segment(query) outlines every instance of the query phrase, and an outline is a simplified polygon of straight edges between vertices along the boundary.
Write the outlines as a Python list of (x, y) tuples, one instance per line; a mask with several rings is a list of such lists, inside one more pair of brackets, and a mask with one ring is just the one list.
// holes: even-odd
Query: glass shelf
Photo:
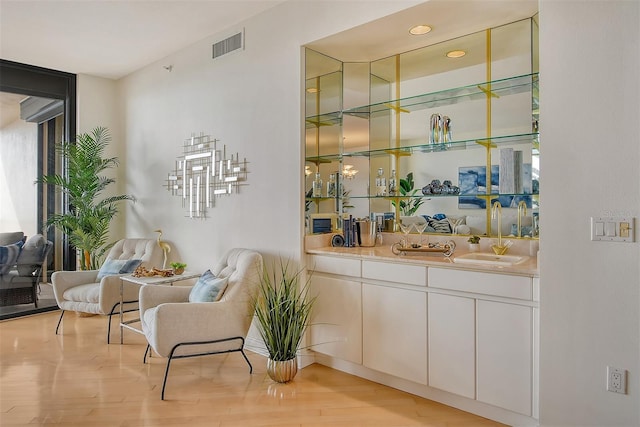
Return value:
[[(387, 200), (391, 201), (401, 199), (407, 200), (408, 199), (425, 199), (425, 200), (441, 198), (477, 197), (480, 198), (496, 198), (504, 196), (513, 197), (517, 197), (530, 196), (535, 197), (539, 195), (539, 193), (499, 193), (501, 194), (494, 193), (490, 194), (480, 193), (474, 194), (431, 194), (427, 195), (419, 194), (412, 196), (405, 195), (393, 196), (358, 195), (349, 195), (349, 198), (354, 199), (370, 199)], [(307, 200), (322, 199), (334, 199), (334, 197), (330, 198), (307, 198)]]
[[(377, 157), (392, 154), (399, 156), (407, 156), (418, 153), (429, 153), (447, 151), (470, 149), (484, 148), (488, 141), (492, 146), (505, 145), (531, 144), (538, 139), (538, 133), (528, 133), (526, 134), (511, 135), (486, 138), (482, 138), (454, 141), (443, 144), (424, 144), (395, 148), (389, 148), (366, 151), (343, 153), (342, 157)], [(331, 156), (321, 156), (324, 158), (331, 158)]]
[(459, 150), (485, 148), (488, 143), (496, 147), (499, 145), (510, 145), (533, 144), (532, 154), (537, 155), (539, 148), (539, 133), (528, 133), (526, 134), (510, 135), (487, 138), (472, 139), (455, 141), (443, 144), (424, 144), (394, 148), (390, 148), (352, 152), (346, 152), (342, 154), (331, 154), (316, 156), (306, 157), (305, 161), (317, 164), (322, 163), (329, 163), (351, 157), (377, 157), (389, 155), (404, 156), (409, 156), (415, 154), (420, 154)]
[(337, 154), (332, 154), (328, 155), (318, 156), (306, 157), (304, 162), (308, 162), (316, 164), (324, 164), (331, 163), (335, 161), (338, 161), (342, 160), (343, 155)]
[(305, 118), (305, 123), (306, 129), (313, 129), (321, 127), (337, 125), (341, 124), (342, 120), (342, 113), (338, 111), (317, 115), (309, 116)]
[(320, 202), (328, 200), (335, 201), (336, 199), (336, 197), (335, 196), (331, 197), (321, 196), (323, 197), (305, 197), (305, 201)]
[(498, 80), (430, 93), (353, 108), (343, 111), (344, 114), (367, 118), (372, 114), (392, 109), (397, 111), (408, 112), (454, 104), (473, 100), (486, 99), (487, 96), (498, 97), (526, 92), (537, 89), (538, 79), (538, 74), (534, 73), (515, 77)]
[[(513, 209), (522, 201), (535, 214), (540, 207), (539, 184), (540, 167), (539, 100), (539, 79), (534, 22), (517, 21), (507, 32), (501, 28), (491, 37), (469, 35), (470, 44), (491, 44), (498, 56), (474, 60), (472, 68), (448, 62), (442, 69), (431, 55), (441, 55), (436, 47), (428, 46), (372, 62), (343, 64), (341, 76), (320, 81), (325, 71), (307, 74), (306, 88), (323, 86), (321, 94), (305, 95), (305, 127), (306, 167), (321, 173), (324, 179), (349, 164), (361, 171), (353, 181), (339, 177), (343, 190), (337, 197), (311, 197), (310, 189), (304, 194), (307, 207), (315, 211), (345, 213), (366, 217), (372, 212), (392, 212), (396, 218), (404, 211), (400, 204), (425, 201), (416, 214), (442, 212), (450, 216), (489, 216), (492, 203), (498, 199), (504, 208)], [(524, 166), (522, 186), (502, 186), (515, 194), (500, 194), (499, 180), (495, 174), (500, 165), (501, 152), (504, 148), (519, 152)], [(408, 172), (412, 170), (415, 195), (376, 196), (375, 178), (378, 168), (383, 168), (388, 183), (391, 171), (395, 171), (397, 189)], [(445, 113), (463, 125), (454, 128), (453, 141), (441, 144), (429, 144), (429, 126), (431, 113)], [(451, 182), (466, 194), (423, 194), (421, 190), (432, 182), (432, 176)], [(479, 225), (495, 235), (495, 226), (487, 218)], [(335, 64), (321, 58), (329, 71), (336, 70)], [(309, 186), (314, 177), (306, 177), (304, 185)], [(315, 67), (314, 57), (305, 64)], [(471, 177), (476, 171), (480, 178)]]

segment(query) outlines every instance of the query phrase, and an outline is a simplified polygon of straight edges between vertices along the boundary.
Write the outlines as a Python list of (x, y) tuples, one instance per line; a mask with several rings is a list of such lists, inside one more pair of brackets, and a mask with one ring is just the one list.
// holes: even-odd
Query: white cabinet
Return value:
[(429, 337), (428, 341), (429, 369), (429, 386), (463, 396), (471, 399), (475, 399), (475, 300), (471, 298), (433, 293), (429, 293), (428, 298), (428, 325)]
[(398, 264), (384, 262), (364, 260), (362, 263), (362, 277), (366, 279), (373, 279), (412, 285), (421, 286), (426, 286), (427, 274), (427, 270), (425, 266), (416, 265)]
[(429, 386), (447, 391), (528, 416), (537, 416), (536, 402), (534, 390), (537, 385), (535, 369), (537, 347), (534, 343), (534, 333), (537, 323), (534, 317), (536, 308), (537, 284), (529, 277), (449, 269), (428, 268), (429, 302)]
[(515, 299), (519, 299), (531, 301), (533, 299), (534, 289), (533, 283), (530, 277), (462, 270), (435, 268), (429, 268), (428, 273), (428, 286), (432, 288), (437, 288), (449, 290)]
[(473, 403), (466, 409), (471, 411), (481, 405), (491, 412), (498, 409), (517, 425), (525, 417), (537, 418), (537, 375), (538, 281), (530, 276), (503, 274), (454, 268), (446, 268), (350, 257), (310, 255), (308, 265), (315, 270), (311, 279), (311, 294), (317, 297), (307, 337), (314, 351), (358, 366), (348, 367), (350, 373), (357, 374), (367, 369), (389, 375), (387, 385), (398, 386), (398, 378), (414, 383), (409, 391), (423, 390), (427, 396), (432, 388), (452, 393), (444, 398), (445, 403), (457, 404), (466, 399)]
[(427, 385), (427, 297), (425, 292), (363, 283), (362, 288), (363, 330), (363, 363), (366, 367), (418, 383)]
[(478, 400), (487, 403), (530, 416), (532, 415), (533, 363), (533, 308), (519, 305), (497, 302), (479, 300), (477, 304), (478, 326), (477, 335), (478, 349), (477, 353), (478, 373)]
[(310, 294), (317, 297), (310, 321), (311, 325), (308, 330), (309, 337), (312, 350), (358, 364), (362, 364), (362, 320), (361, 297), (361, 282), (330, 277), (320, 274), (314, 274), (311, 278), (310, 287)]
[(307, 268), (313, 272), (322, 273), (328, 273), (336, 275), (355, 277), (359, 278), (361, 275), (361, 261), (357, 259), (314, 255), (308, 257), (308, 263)]

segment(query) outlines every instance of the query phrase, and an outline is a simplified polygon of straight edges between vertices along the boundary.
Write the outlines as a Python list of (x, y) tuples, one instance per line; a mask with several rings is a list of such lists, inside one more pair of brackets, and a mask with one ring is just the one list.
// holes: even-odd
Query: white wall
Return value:
[(40, 232), (37, 228), (37, 191), (34, 182), (37, 177), (37, 164), (35, 160), (37, 156), (37, 124), (28, 122), (18, 119), (0, 129), (0, 231), (23, 231), (28, 237)]
[[(589, 242), (589, 217), (611, 214), (640, 215), (639, 85), (639, 3), (635, 1), (566, 1), (542, 0), (540, 8), (542, 170), (541, 231), (541, 425), (639, 425), (640, 331), (640, 244)], [(164, 229), (166, 238), (175, 244), (172, 259), (182, 259), (195, 269), (207, 268), (226, 249), (233, 246), (253, 247), (270, 256), (281, 254), (301, 258), (302, 201), (301, 168), (301, 45), (413, 5), (418, 2), (288, 2), (229, 30), (246, 27), (246, 51), (213, 61), (210, 57), (211, 44), (220, 37), (212, 37), (133, 74), (118, 83), (118, 103), (125, 146), (127, 192), (137, 195), (138, 203), (127, 208), (126, 235), (153, 236), (155, 227)], [(161, 186), (180, 151), (180, 144), (193, 132), (210, 133), (251, 162), (248, 185), (237, 195), (220, 199), (206, 222), (186, 219), (180, 203)], [(629, 369), (629, 395), (620, 395), (604, 391), (606, 365)], [(171, 74), (162, 68), (173, 64)]]
[[(590, 216), (625, 215), (636, 217), (636, 229), (640, 212), (640, 84), (640, 1), (563, 1), (543, 0), (540, 4), (541, 195), (541, 294), (540, 419), (543, 426), (573, 425), (614, 426), (640, 426), (639, 398), (640, 358), (640, 253), (637, 230), (635, 243), (590, 242)], [(605, 391), (605, 370), (607, 365), (629, 370), (627, 396)]]
[[(127, 192), (135, 195), (139, 201), (128, 208), (126, 231), (128, 235), (155, 237), (153, 230), (160, 228), (165, 232), (163, 238), (174, 244), (170, 259), (180, 259), (196, 270), (206, 269), (229, 248), (237, 246), (255, 248), (268, 258), (281, 255), (300, 260), (302, 252), (302, 123), (301, 93), (302, 45), (309, 42), (419, 3), (415, 1), (294, 2), (285, 3), (243, 23), (226, 29), (188, 48), (132, 74), (119, 82), (123, 127), (127, 148)], [(209, 211), (210, 218), (203, 220), (187, 219), (179, 198), (170, 195), (163, 185), (181, 151), (183, 139), (201, 132), (217, 137), (232, 152), (247, 158), (249, 170), (247, 185), (241, 188), (240, 193), (216, 199), (216, 206)], [(246, 49), (215, 60), (211, 60), (211, 44), (245, 27)], [(169, 65), (173, 66), (171, 73), (164, 69)]]
[[(90, 133), (97, 127), (105, 127), (109, 129), (112, 140), (105, 153), (105, 157), (117, 157), (119, 161), (119, 166), (105, 173), (109, 176), (115, 177), (115, 183), (110, 185), (104, 196), (120, 194), (126, 194), (126, 160), (125, 141), (122, 134), (121, 116), (117, 108), (117, 86), (114, 80), (79, 74), (77, 78), (77, 134)], [(110, 229), (110, 241), (114, 241), (126, 236), (125, 228), (126, 218), (126, 204), (132, 202), (119, 202), (118, 207), (118, 213), (112, 222)]]

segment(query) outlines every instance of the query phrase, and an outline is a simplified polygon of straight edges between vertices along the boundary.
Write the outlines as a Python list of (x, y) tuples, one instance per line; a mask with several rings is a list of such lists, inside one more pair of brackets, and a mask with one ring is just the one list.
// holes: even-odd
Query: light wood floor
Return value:
[[(239, 353), (178, 360), (172, 363), (165, 401), (159, 400), (166, 359), (155, 357), (146, 365), (141, 362), (146, 343), (141, 335), (125, 331), (125, 344), (105, 344), (106, 318), (99, 316), (81, 318), (72, 313), (65, 313), (63, 334), (56, 336), (54, 332), (59, 312), (0, 322), (0, 425), (4, 427), (26, 425), (109, 426), (395, 426), (495, 426), (500, 424), (390, 388), (318, 365), (313, 365), (300, 370), (294, 381), (285, 385), (272, 382), (266, 374), (266, 358), (254, 353), (247, 353), (254, 367), (253, 375)], [(111, 341), (119, 342), (116, 328)]]

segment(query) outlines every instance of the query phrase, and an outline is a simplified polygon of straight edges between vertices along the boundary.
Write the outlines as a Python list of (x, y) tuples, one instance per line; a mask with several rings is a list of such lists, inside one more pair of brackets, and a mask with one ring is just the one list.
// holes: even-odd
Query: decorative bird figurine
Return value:
[(162, 234), (162, 229), (158, 229), (154, 231), (160, 234), (158, 235), (157, 239), (157, 243), (159, 247), (163, 250), (163, 254), (164, 256), (162, 269), (166, 269), (167, 255), (171, 250), (171, 249), (170, 245), (166, 242), (161, 240)]

